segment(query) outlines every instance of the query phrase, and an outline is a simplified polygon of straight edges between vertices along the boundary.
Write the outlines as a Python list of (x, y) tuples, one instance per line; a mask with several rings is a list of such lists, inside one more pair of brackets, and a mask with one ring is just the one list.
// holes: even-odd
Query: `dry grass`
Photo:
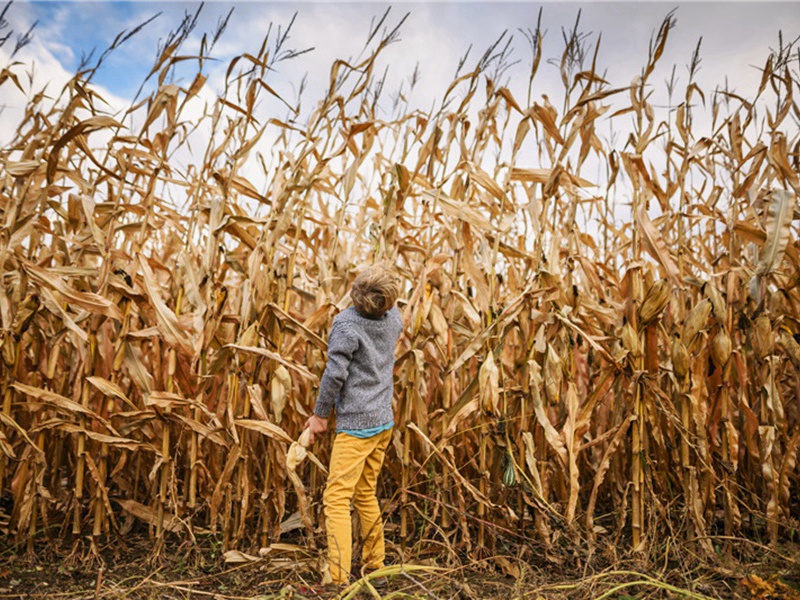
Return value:
[[(330, 89), (303, 122), (255, 117), (260, 99), (279, 94), (267, 83), (271, 65), (292, 53), (273, 38), (231, 63), (225, 89), (197, 120), (183, 116), (206, 81), (200, 70), (186, 87), (166, 83), (181, 58), (182, 29), (170, 39), (151, 74), (156, 90), (121, 115), (108, 116), (90, 84), (92, 68), (78, 74), (52, 107), (33, 96), (13, 141), (0, 154), (1, 349), (0, 484), (8, 539), (35, 554), (37, 541), (71, 539), (77, 556), (146, 522), (157, 555), (169, 533), (191, 543), (200, 535), (216, 535), (223, 550), (282, 552), (281, 533), (303, 546), (291, 560), (318, 560), (319, 504), (329, 444), (323, 442), (291, 478), (285, 455), (311, 410), (325, 358), (326, 332), (361, 264), (384, 260), (397, 264), (404, 281), (404, 333), (397, 354), (396, 428), (381, 486), (396, 560), (451, 565), (489, 557), (491, 566), (513, 573), (534, 555), (582, 566), (600, 554), (612, 560), (629, 548), (664, 562), (736, 553), (739, 536), (772, 544), (793, 534), (797, 522), (798, 372), (800, 368), (796, 199), (798, 189), (797, 64), (786, 47), (768, 55), (757, 92), (701, 91), (691, 79), (671, 112), (649, 103), (650, 80), (674, 22), (670, 16), (658, 31), (641, 77), (620, 87), (601, 79), (576, 33), (559, 63), (565, 88), (563, 106), (517, 97), (499, 83), (507, 57), (499, 46), (460, 72), (434, 112), (420, 112), (399, 99), (389, 116), (379, 112), (377, 58), (396, 33), (377, 31), (359, 64), (333, 63)], [(190, 134), (203, 128), (216, 133), (187, 165)], [(598, 131), (610, 121), (629, 138), (605, 140)], [(534, 31), (531, 81), (541, 63), (539, 32)], [(604, 181), (589, 183), (598, 163)]]

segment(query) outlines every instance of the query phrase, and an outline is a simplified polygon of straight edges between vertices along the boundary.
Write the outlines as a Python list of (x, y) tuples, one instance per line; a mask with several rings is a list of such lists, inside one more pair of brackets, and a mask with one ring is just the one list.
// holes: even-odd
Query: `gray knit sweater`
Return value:
[(320, 390), (314, 413), (327, 419), (335, 406), (337, 429), (359, 430), (380, 426), (393, 420), (392, 400), (394, 387), (393, 382), (394, 350), (403, 326), (399, 310), (395, 306), (381, 318), (373, 319), (362, 316), (351, 306), (334, 317), (328, 341), (328, 361), (320, 383)]

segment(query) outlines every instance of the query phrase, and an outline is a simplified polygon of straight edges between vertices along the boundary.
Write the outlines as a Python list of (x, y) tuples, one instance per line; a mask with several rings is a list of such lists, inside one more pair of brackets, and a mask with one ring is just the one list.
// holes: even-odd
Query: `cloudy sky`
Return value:
[[(194, 77), (203, 36), (210, 38), (229, 14), (227, 26), (203, 67), (208, 80), (193, 111), (199, 118), (223, 87), (229, 61), (244, 53), (257, 54), (266, 36), (270, 46), (293, 23), (283, 49), (314, 50), (276, 64), (266, 81), (292, 104), (304, 76), (308, 83), (297, 119), (301, 124), (325, 93), (332, 63), (339, 58), (354, 62), (363, 54), (372, 24), (390, 9), (381, 29), (391, 30), (402, 22), (397, 40), (382, 52), (375, 71), (387, 73), (386, 90), (407, 92), (409, 77), (419, 68), (418, 84), (408, 97), (410, 110), (430, 111), (441, 99), (456, 71), (460, 59), (471, 48), (465, 71), (474, 67), (479, 57), (500, 37), (508, 47), (508, 65), (501, 80), (524, 105), (532, 55), (525, 33), (535, 28), (540, 11), (544, 42), (543, 60), (531, 91), (531, 104), (546, 95), (556, 103), (563, 90), (557, 65), (564, 48), (564, 33), (577, 25), (591, 54), (599, 38), (598, 71), (615, 87), (625, 87), (642, 72), (653, 36), (666, 16), (672, 12), (676, 23), (663, 56), (651, 78), (651, 103), (660, 111), (668, 102), (664, 83), (674, 70), (679, 95), (688, 82), (688, 65), (700, 39), (700, 67), (695, 80), (706, 94), (725, 86), (747, 98), (755, 94), (767, 56), (783, 42), (795, 41), (800, 35), (800, 2), (693, 2), (676, 5), (657, 2), (396, 2), (391, 4), (362, 2), (205, 2), (155, 2), (16, 1), (6, 10), (4, 34), (13, 28), (16, 36), (36, 24), (31, 42), (13, 58), (8, 55), (13, 42), (0, 47), (0, 69), (14, 59), (24, 63), (26, 75), (21, 77), (22, 93), (8, 82), (0, 86), (0, 144), (8, 143), (29, 97), (46, 86), (48, 96), (54, 98), (81, 64), (93, 65), (119, 34), (145, 24), (140, 31), (106, 57), (92, 80), (108, 103), (106, 112), (121, 116), (134, 100), (141, 101), (154, 91), (155, 77), (149, 79), (142, 95), (135, 97), (158, 55), (158, 49), (185, 17), (197, 15), (196, 25), (178, 54), (191, 57), (171, 75), (173, 82), (186, 88)], [(259, 116), (290, 118), (287, 107), (273, 97), (258, 101)], [(258, 187), (264, 184), (264, 171), (254, 168), (246, 171)], [(604, 136), (627, 137), (609, 124)], [(270, 131), (260, 143), (266, 149), (278, 131)], [(710, 128), (709, 105), (698, 116)], [(181, 160), (187, 165), (198, 158), (192, 155)], [(609, 101), (625, 103), (624, 93)], [(697, 135), (709, 135), (700, 126)], [(216, 133), (199, 132), (207, 137)]]
[[(771, 51), (800, 37), (800, 2), (691, 2), (676, 5), (658, 2), (396, 2), (391, 4), (360, 2), (205, 2), (154, 2), (16, 1), (7, 9), (0, 39), (13, 28), (15, 35), (0, 50), (0, 69), (16, 60), (22, 92), (7, 81), (0, 87), (0, 146), (9, 143), (29, 98), (46, 86), (47, 96), (54, 99), (81, 64), (93, 65), (121, 32), (146, 26), (106, 57), (92, 81), (108, 104), (103, 110), (123, 120), (126, 108), (147, 98), (155, 90), (155, 77), (151, 77), (137, 98), (164, 41), (188, 17), (197, 16), (196, 24), (179, 53), (189, 59), (172, 73), (170, 82), (187, 88), (196, 74), (202, 38), (210, 38), (229, 14), (227, 26), (202, 67), (209, 80), (188, 110), (199, 123), (222, 89), (230, 60), (244, 53), (257, 54), (266, 36), (270, 49), (293, 23), (283, 49), (314, 50), (275, 64), (266, 82), (292, 104), (303, 78), (308, 81), (297, 120), (301, 125), (325, 94), (332, 64), (339, 58), (353, 63), (363, 56), (372, 24), (390, 9), (381, 29), (399, 28), (398, 40), (382, 52), (375, 72), (387, 72), (386, 90), (407, 92), (409, 79), (418, 67), (419, 77), (404, 113), (418, 108), (425, 112), (438, 107), (463, 55), (471, 48), (465, 70), (472, 70), (480, 56), (500, 38), (508, 44), (507, 65), (498, 84), (507, 86), (521, 104), (525, 102), (532, 54), (525, 33), (535, 29), (540, 11), (544, 42), (543, 60), (531, 91), (531, 105), (548, 95), (556, 106), (563, 89), (557, 64), (564, 48), (564, 34), (577, 24), (591, 54), (600, 39), (597, 61), (598, 70), (613, 87), (626, 87), (642, 72), (654, 34), (669, 13), (676, 19), (663, 56), (651, 78), (650, 104), (663, 114), (668, 101), (665, 82), (674, 71), (679, 96), (688, 81), (688, 64), (701, 39), (699, 70), (694, 79), (706, 96), (721, 86), (752, 99), (762, 78), (760, 70)], [(184, 148), (172, 162), (185, 169), (200, 160), (205, 141), (221, 132), (207, 129), (193, 133), (203, 139)], [(691, 101), (697, 105), (692, 130), (699, 137), (712, 134), (710, 101), (701, 108), (697, 94)], [(258, 103), (259, 117), (290, 119), (286, 106), (269, 95)], [(267, 172), (252, 159), (239, 170), (260, 190), (267, 186)], [(9, 56), (16, 36), (34, 25), (32, 41), (13, 57)], [(280, 130), (271, 127), (260, 141), (260, 152), (269, 155)], [(599, 136), (624, 141), (627, 135), (608, 120)], [(589, 161), (587, 178), (602, 183), (605, 172), (601, 163)], [(533, 146), (524, 148), (518, 157), (520, 164), (539, 165)], [(391, 112), (391, 102), (385, 98), (378, 111)], [(626, 104), (625, 93), (607, 100)], [(668, 102), (672, 108), (682, 100), (680, 96)], [(624, 220), (630, 215), (623, 210), (617, 216)], [(799, 57), (791, 63), (797, 70)], [(133, 122), (124, 122), (137, 132)]]
[[(520, 61), (505, 74), (511, 84), (524, 80), (531, 53), (522, 31), (534, 28), (540, 7), (545, 38), (545, 58), (558, 56), (563, 47), (562, 30), (572, 28), (580, 11), (580, 28), (593, 41), (602, 33), (599, 61), (615, 84), (625, 85), (641, 71), (653, 32), (673, 7), (677, 24), (660, 67), (661, 82), (676, 64), (676, 75), (685, 80), (690, 56), (702, 36), (700, 82), (710, 86), (724, 83), (726, 76), (734, 88), (749, 92), (759, 79), (758, 69), (770, 49), (777, 47), (779, 30), (787, 41), (800, 35), (800, 3), (718, 2), (671, 4), (656, 2), (533, 3), (467, 2), (399, 2), (391, 4), (359, 2), (244, 2), (230, 3), (210, 1), (200, 11), (197, 25), (183, 50), (185, 55), (198, 50), (203, 33), (213, 34), (218, 22), (234, 8), (226, 29), (212, 55), (220, 61), (209, 68), (221, 72), (231, 58), (244, 52), (256, 53), (271, 24), (273, 41), (279, 26), (283, 31), (297, 13), (287, 46), (298, 50), (314, 47), (312, 52), (279, 65), (273, 79), (288, 95), (307, 73), (310, 93), (323, 90), (333, 59), (357, 57), (362, 50), (372, 21), (392, 6), (385, 24), (392, 28), (409, 12), (399, 34), (400, 40), (385, 52), (384, 61), (393, 90), (419, 66), (421, 79), (414, 98), (421, 106), (439, 95), (452, 77), (459, 60), (471, 45), (474, 59), (504, 33), (511, 38), (512, 60)], [(95, 58), (112, 43), (118, 33), (155, 18), (105, 60), (94, 81), (119, 99), (132, 99), (156, 56), (158, 45), (185, 15), (197, 12), (198, 2), (25, 2), (18, 0), (7, 11), (6, 18), (16, 32), (23, 32), (36, 20), (33, 41), (16, 57), (36, 64), (35, 81), (62, 83), (93, 51)], [(558, 82), (558, 70), (552, 65), (543, 65), (535, 94)], [(2, 98), (7, 105), (21, 99)], [(8, 61), (7, 51), (0, 59)]]

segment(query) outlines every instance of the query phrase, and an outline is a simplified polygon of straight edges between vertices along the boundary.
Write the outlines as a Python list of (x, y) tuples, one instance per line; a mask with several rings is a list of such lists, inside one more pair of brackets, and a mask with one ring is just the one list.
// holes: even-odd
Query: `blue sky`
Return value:
[[(557, 66), (545, 61), (561, 56), (564, 29), (571, 29), (580, 13), (580, 30), (588, 35), (590, 49), (602, 35), (598, 59), (599, 70), (614, 87), (625, 87), (641, 73), (653, 35), (666, 15), (675, 8), (676, 27), (671, 34), (663, 57), (652, 77), (651, 105), (662, 106), (667, 102), (664, 82), (675, 68), (679, 92), (686, 87), (688, 63), (702, 36), (701, 64), (697, 82), (706, 95), (725, 83), (745, 97), (752, 97), (762, 76), (759, 71), (782, 31), (785, 42), (800, 36), (800, 3), (704, 2), (678, 4), (655, 2), (557, 2), (535, 3), (447, 2), (398, 2), (393, 4), (360, 2), (207, 2), (181, 54), (197, 55), (203, 35), (213, 33), (220, 18), (235, 10), (205, 69), (209, 78), (201, 101), (213, 105), (231, 59), (245, 52), (256, 54), (271, 25), (273, 41), (278, 27), (283, 31), (297, 13), (288, 46), (298, 50), (313, 47), (313, 51), (277, 65), (267, 78), (270, 85), (291, 102), (302, 77), (308, 77), (308, 87), (298, 121), (311, 112), (327, 87), (332, 62), (357, 57), (364, 47), (371, 21), (392, 7), (386, 23), (392, 28), (410, 13), (400, 32), (400, 40), (382, 52), (376, 71), (388, 70), (386, 90), (407, 89), (408, 79), (418, 64), (421, 78), (409, 102), (409, 109), (429, 110), (451, 82), (460, 58), (472, 46), (468, 69), (500, 35), (513, 36), (511, 61), (518, 61), (500, 80), (524, 104), (531, 53), (522, 31), (534, 27), (541, 7), (544, 33), (544, 58), (532, 90), (531, 104), (548, 95), (556, 105), (563, 90)], [(122, 30), (128, 31), (158, 14), (156, 18), (107, 58), (94, 81), (115, 116), (124, 115), (157, 55), (157, 47), (187, 14), (196, 12), (199, 2), (27, 2), (17, 0), (6, 15), (15, 31), (23, 31), (38, 20), (33, 41), (17, 57), (33, 75), (23, 78), (25, 95), (7, 83), (0, 88), (1, 118), (0, 143), (12, 134), (29, 97), (44, 86), (54, 98), (86, 55), (102, 53)], [(258, 107), (260, 116), (287, 118), (288, 108), (267, 94)], [(696, 135), (712, 136), (708, 107), (697, 112)], [(185, 85), (195, 72), (196, 62), (189, 60), (176, 72), (174, 83)], [(265, 185), (264, 171), (254, 167), (246, 173), (259, 189)], [(180, 157), (180, 165), (192, 165), (200, 157), (189, 154)], [(260, 141), (265, 154), (269, 154), (271, 132)], [(7, 48), (0, 48), (0, 67), (8, 63)], [(536, 156), (523, 156), (523, 164), (537, 165)], [(610, 136), (610, 125), (603, 124), (599, 135)], [(200, 105), (193, 115), (197, 120), (205, 110)], [(625, 102), (623, 93), (608, 102)], [(219, 132), (199, 131), (207, 139)], [(586, 175), (600, 182), (600, 172)], [(626, 138), (617, 128), (613, 135)], [(204, 149), (202, 141), (192, 147)]]
[[(541, 7), (545, 57), (534, 82), (531, 103), (547, 95), (555, 104), (563, 90), (557, 66), (544, 62), (562, 55), (564, 29), (572, 29), (580, 12), (580, 30), (588, 35), (590, 49), (602, 35), (598, 57), (599, 70), (614, 87), (625, 87), (641, 73), (653, 35), (666, 15), (674, 9), (676, 24), (654, 76), (652, 104), (667, 104), (665, 80), (669, 78), (674, 64), (680, 91), (686, 86), (688, 61), (702, 36), (701, 65), (697, 81), (706, 94), (728, 82), (731, 88), (746, 97), (754, 95), (761, 77), (760, 71), (771, 48), (777, 48), (779, 30), (787, 41), (800, 35), (800, 3), (702, 2), (675, 4), (659, 2), (510, 2), (397, 2), (392, 4), (368, 2), (210, 2), (205, 4), (190, 38), (184, 44), (181, 55), (197, 55), (203, 35), (213, 33), (219, 21), (233, 9), (228, 26), (211, 54), (216, 60), (204, 66), (209, 79), (202, 95), (211, 102), (224, 83), (225, 71), (231, 59), (245, 52), (256, 54), (270, 26), (272, 40), (296, 17), (287, 46), (298, 50), (313, 47), (313, 51), (278, 65), (268, 76), (269, 84), (292, 103), (301, 80), (306, 75), (309, 83), (298, 118), (301, 122), (325, 93), (333, 61), (358, 57), (364, 47), (371, 22), (392, 7), (386, 23), (392, 28), (409, 14), (400, 31), (400, 40), (382, 52), (376, 71), (388, 70), (386, 90), (408, 89), (408, 79), (419, 64), (420, 80), (409, 100), (410, 109), (430, 110), (451, 82), (460, 58), (472, 46), (468, 67), (503, 33), (511, 39), (511, 61), (517, 61), (500, 83), (509, 87), (517, 99), (524, 103), (531, 53), (522, 31), (534, 27)], [(156, 58), (158, 46), (186, 15), (196, 13), (200, 3), (180, 1), (164, 2), (16, 1), (6, 15), (15, 31), (24, 31), (37, 20), (33, 42), (15, 58), (35, 67), (24, 96), (8, 83), (0, 88), (3, 121), (10, 125), (21, 116), (28, 97), (46, 86), (51, 98), (69, 79), (85, 55), (100, 55), (122, 30), (130, 30), (159, 15), (106, 59), (93, 81), (110, 104), (109, 113), (121, 115), (132, 101)], [(289, 110), (277, 100), (267, 96), (259, 107), (259, 114), (287, 118)], [(189, 60), (175, 73), (173, 82), (185, 86), (195, 74), (197, 62)], [(0, 143), (14, 127), (0, 129)], [(0, 65), (9, 60), (0, 47)], [(144, 95), (153, 91), (152, 77)]]
[[(401, 32), (401, 42), (387, 52), (387, 62), (398, 81), (409, 75), (418, 61), (428, 87), (452, 75), (459, 58), (472, 43), (474, 55), (482, 51), (505, 30), (514, 36), (513, 49), (522, 66), (528, 58), (527, 44), (518, 29), (534, 26), (539, 6), (543, 7), (543, 22), (551, 57), (558, 53), (562, 28), (572, 26), (580, 9), (582, 30), (603, 36), (599, 63), (606, 65), (614, 77), (629, 81), (641, 68), (652, 32), (675, 5), (655, 2), (623, 3), (521, 3), (459, 2), (405, 3), (394, 3), (389, 21), (395, 23), (407, 12), (411, 13)], [(39, 53), (48, 53), (67, 73), (75, 70), (83, 57), (95, 49), (95, 56), (103, 51), (120, 31), (131, 28), (160, 13), (157, 18), (106, 60), (95, 81), (118, 96), (131, 99), (155, 58), (157, 45), (186, 13), (196, 12), (199, 2), (24, 2), (17, 1), (7, 16), (18, 30), (38, 19), (34, 42)], [(389, 5), (378, 3), (249, 2), (227, 3), (211, 1), (204, 6), (192, 39), (187, 43), (186, 51), (196, 50), (202, 33), (213, 31), (218, 20), (235, 8), (228, 27), (214, 54), (223, 63), (239, 53), (256, 50), (269, 23), (285, 27), (297, 11), (292, 41), (295, 48), (315, 47), (315, 51), (288, 64), (276, 77), (294, 85), (308, 72), (313, 83), (324, 78), (333, 59), (354, 56), (360, 51), (371, 19), (382, 14)], [(677, 25), (663, 63), (666, 69), (675, 62), (680, 77), (699, 38), (703, 37), (701, 74), (709, 81), (722, 82), (726, 74), (736, 82), (757, 81), (756, 65), (761, 63), (782, 29), (787, 39), (800, 35), (800, 6), (796, 3), (704, 3), (677, 4)]]

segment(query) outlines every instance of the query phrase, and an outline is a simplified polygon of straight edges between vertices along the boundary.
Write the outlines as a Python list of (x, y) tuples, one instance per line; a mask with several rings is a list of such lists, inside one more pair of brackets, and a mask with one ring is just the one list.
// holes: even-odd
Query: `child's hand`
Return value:
[(313, 444), (317, 436), (327, 431), (328, 425), (328, 419), (322, 418), (314, 414), (307, 420), (306, 427), (309, 431), (310, 435), (309, 443)]

